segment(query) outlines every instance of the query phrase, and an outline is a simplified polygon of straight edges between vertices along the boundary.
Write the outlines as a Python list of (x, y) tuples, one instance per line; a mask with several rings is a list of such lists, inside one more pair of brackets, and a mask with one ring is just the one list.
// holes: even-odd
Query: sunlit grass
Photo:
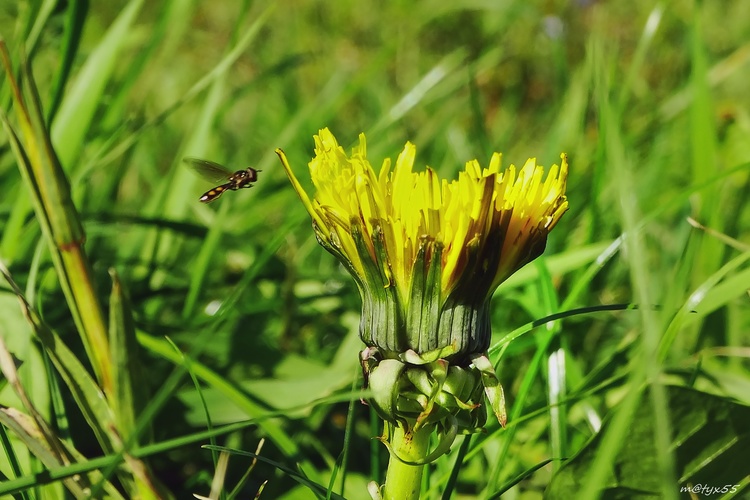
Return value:
[[(487, 425), (487, 433), (461, 439), (426, 473), (424, 498), (540, 497), (548, 484), (551, 499), (616, 487), (625, 495), (645, 471), (639, 487), (675, 499), (686, 481), (723, 486), (747, 475), (723, 463), (736, 447), (701, 469), (686, 471), (685, 460), (720, 444), (718, 427), (745, 444), (750, 431), (726, 415), (746, 415), (749, 402), (748, 338), (750, 101), (746, 88), (750, 70), (750, 3), (573, 3), (556, 11), (547, 4), (480, 2), (464, 7), (438, 2), (343, 3), (149, 2), (134, 0), (111, 6), (98, 3), (10, 2), (0, 4), (0, 35), (7, 43), (16, 77), (24, 57), (30, 59), (45, 119), (86, 235), (85, 247), (94, 289), (114, 346), (138, 339), (126, 352), (94, 352), (82, 343), (77, 312), (64, 297), (64, 280), (43, 217), (62, 213), (33, 202), (33, 181), (23, 180), (8, 131), (0, 133), (0, 256), (20, 290), (0, 284), (0, 336), (13, 354), (25, 393), (57, 436), (81, 453), (63, 467), (52, 467), (19, 437), (6, 412), (1, 421), (0, 491), (24, 498), (58, 498), (64, 489), (56, 479), (87, 471), (94, 482), (106, 478), (127, 497), (134, 479), (178, 498), (209, 493), (219, 454), (200, 445), (207, 444), (253, 453), (262, 437), (267, 441), (237, 498), (251, 497), (268, 480), (261, 498), (325, 498), (327, 488), (350, 499), (367, 498), (366, 482), (382, 480), (388, 451), (372, 439), (381, 432), (359, 399), (357, 291), (344, 269), (316, 244), (307, 216), (276, 159), (274, 148), (283, 147), (292, 165), (305, 166), (313, 154), (313, 133), (328, 126), (347, 150), (364, 131), (373, 165), (409, 140), (419, 145), (418, 160), (451, 179), (473, 157), (486, 164), (492, 151), (502, 151), (505, 165), (536, 156), (539, 164), (552, 165), (564, 150), (569, 156), (568, 212), (550, 238), (545, 256), (500, 286), (493, 303), (493, 342), (490, 353), (508, 397), (509, 426)], [(108, 401), (122, 403), (106, 384), (93, 385), (103, 358), (138, 382), (133, 421), (116, 424), (131, 434), (123, 444), (94, 439), (80, 401), (58, 364), (76, 364), (78, 387), (106, 389)], [(209, 206), (197, 202), (208, 186), (182, 164), (183, 156), (205, 157), (236, 170), (250, 165), (262, 171), (253, 189), (230, 192)], [(688, 414), (698, 422), (712, 418), (694, 449), (674, 447)], [(221, 490), (228, 496), (252, 461), (248, 455), (232, 455)], [(0, 403), (29, 415), (6, 368), (0, 380)], [(636, 435), (654, 436), (641, 470), (616, 462), (631, 454)], [(0, 83), (0, 104), (9, 124), (22, 135), (8, 79)], [(44, 355), (52, 334), (63, 350)], [(140, 463), (147, 464), (141, 476), (122, 473)], [(688, 215), (713, 230), (705, 232), (688, 223)], [(15, 297), (24, 294), (32, 322)], [(109, 268), (116, 270), (122, 288), (114, 288)], [(628, 471), (613, 485), (610, 470)], [(735, 399), (730, 407), (706, 394)], [(674, 384), (701, 390), (675, 393)], [(122, 450), (133, 457), (124, 469)]]

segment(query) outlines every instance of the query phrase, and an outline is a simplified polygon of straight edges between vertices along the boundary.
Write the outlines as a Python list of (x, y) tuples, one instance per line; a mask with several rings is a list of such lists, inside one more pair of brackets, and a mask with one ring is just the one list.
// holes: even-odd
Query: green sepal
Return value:
[[(429, 397), (422, 413), (418, 416), (414, 428), (415, 432), (420, 427), (425, 424), (432, 413), (436, 401), (442, 402), (444, 398), (440, 397), (442, 393), (442, 389), (448, 374), (448, 362), (442, 359), (425, 366), (426, 370), (420, 369), (410, 369), (408, 374), (417, 373), (424, 377), (417, 377), (420, 382), (424, 379), (427, 383), (423, 390), (426, 395), (429, 390)], [(410, 381), (413, 380), (410, 376)]]
[(371, 371), (369, 377), (369, 387), (373, 394), (370, 401), (378, 414), (382, 418), (387, 421), (393, 423), (397, 423), (397, 400), (399, 396), (400, 378), (406, 366), (398, 360), (385, 359), (379, 362)]
[(456, 399), (462, 401), (471, 399), (476, 387), (476, 378), (473, 371), (468, 369), (456, 366), (450, 366), (448, 376), (443, 388), (446, 392), (456, 397)]
[(483, 386), (491, 407), (501, 426), (505, 427), (507, 420), (504, 392), (492, 364), (485, 354), (472, 356), (472, 364), (478, 369), (481, 374)]
[(448, 359), (452, 354), (456, 353), (456, 347), (453, 343), (430, 351), (419, 354), (411, 348), (399, 355), (399, 359), (406, 363), (413, 365), (423, 365), (435, 362), (440, 359)]
[(448, 437), (438, 446), (438, 450), (448, 450), (457, 432), (466, 433), (479, 432), (486, 422), (487, 412), (482, 404), (485, 392), (499, 421), (504, 424), (505, 409), (502, 389), (487, 356), (476, 356), (476, 363), (466, 367), (451, 365), (446, 358), (427, 363), (416, 353), (411, 354), (420, 364), (412, 364), (395, 359), (381, 359), (382, 354), (379, 349), (371, 347), (361, 351), (360, 358), (365, 376), (373, 395), (370, 400), (373, 409), (390, 425), (407, 426), (415, 432), (421, 432), (425, 427), (435, 426), (439, 433)]

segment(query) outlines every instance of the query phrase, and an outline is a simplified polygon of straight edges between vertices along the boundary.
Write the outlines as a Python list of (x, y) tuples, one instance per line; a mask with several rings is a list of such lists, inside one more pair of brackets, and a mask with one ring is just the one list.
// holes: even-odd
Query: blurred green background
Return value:
[[(209, 427), (280, 411), (280, 416), (216, 438), (223, 445), (253, 452), (260, 438), (271, 436), (260, 455), (294, 470), (299, 462), (311, 479), (327, 488), (333, 469), (337, 493), (344, 475), (346, 498), (366, 498), (365, 481), (380, 480), (388, 451), (375, 440), (380, 424), (358, 400), (358, 294), (346, 271), (316, 243), (306, 213), (280, 167), (273, 149), (283, 147), (304, 186), (311, 186), (306, 170), (317, 131), (328, 126), (347, 150), (364, 131), (373, 166), (397, 155), (407, 140), (417, 144), (417, 161), (451, 179), (473, 157), (486, 165), (493, 151), (502, 151), (505, 164), (522, 164), (530, 156), (546, 167), (569, 154), (568, 212), (550, 236), (545, 256), (500, 287), (493, 302), (493, 362), (498, 362), (512, 418), (506, 431), (490, 423), (485, 434), (457, 442), (452, 453), (431, 466), (425, 498), (441, 498), (462, 442), (465, 462), (448, 490), (457, 498), (540, 498), (565, 458), (574, 457), (622, 402), (633, 401), (642, 386), (657, 383), (652, 397), (613, 418), (608, 444), (594, 453), (605, 469), (585, 465), (563, 489), (547, 491), (555, 499), (599, 484), (637, 495), (637, 487), (676, 499), (689, 478), (684, 456), (665, 445), (681, 427), (677, 414), (713, 408), (709, 403), (679, 406), (664, 398), (664, 383), (696, 388), (696, 402), (710, 394), (750, 404), (749, 346), (750, 138), (750, 2), (546, 1), (386, 2), (114, 1), (1, 1), (0, 30), (16, 66), (28, 55), (55, 146), (86, 231), (86, 248), (104, 305), (112, 285), (107, 269), (115, 267), (129, 293), (139, 341), (138, 365), (144, 376), (142, 403), (158, 401), (141, 444), (188, 436)], [(5, 132), (0, 135), (0, 256), (43, 319), (82, 360), (86, 358)], [(89, 459), (102, 453), (65, 390), (58, 391), (14, 295), (0, 283), (0, 334), (20, 361), (26, 387), (43, 413), (58, 394), (68, 412), (71, 441)], [(166, 449), (147, 458), (155, 477), (178, 498), (208, 491), (215, 468), (204, 440)], [(212, 186), (181, 163), (184, 156), (203, 157), (237, 169), (250, 165), (262, 170), (254, 189), (230, 192), (209, 206), (197, 198)], [(269, 481), (261, 498), (315, 498), (311, 490), (270, 464), (259, 463), (238, 497), (253, 496), (264, 479)], [(634, 471), (613, 463), (637, 425), (656, 422), (642, 437), (657, 449), (634, 454), (644, 465)], [(232, 457), (226, 482), (228, 492), (251, 462), (248, 457)], [(165, 340), (165, 335), (192, 360), (189, 370), (203, 391), (185, 374), (169, 378), (185, 362)], [(706, 429), (727, 429), (723, 418), (712, 412), (704, 422)], [(2, 80), (0, 105), (12, 117), (9, 86)], [(742, 443), (750, 431), (740, 425), (729, 436)], [(0, 402), (15, 407), (8, 387), (1, 387)], [(552, 314), (573, 312), (560, 321), (533, 323)], [(709, 436), (695, 456), (723, 441)], [(714, 473), (702, 482), (726, 484)], [(746, 466), (729, 479), (750, 477)], [(0, 472), (11, 479), (8, 465), (0, 459)], [(613, 484), (606, 474), (624, 470)], [(717, 453), (707, 460), (721, 469)], [(688, 216), (709, 228), (688, 224)]]

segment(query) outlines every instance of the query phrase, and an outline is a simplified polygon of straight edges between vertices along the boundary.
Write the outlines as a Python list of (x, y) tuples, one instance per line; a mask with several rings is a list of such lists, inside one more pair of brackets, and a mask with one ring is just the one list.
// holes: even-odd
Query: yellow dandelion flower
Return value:
[(377, 174), (367, 158), (365, 136), (361, 133), (358, 144), (348, 156), (328, 129), (322, 129), (315, 138), (315, 156), (308, 164), (315, 191), (312, 198), (301, 188), (282, 150), (277, 150), (287, 174), (311, 217), (319, 242), (346, 266), (357, 282), (363, 299), (362, 338), (368, 346), (377, 348), (385, 358), (403, 357), (404, 352), (413, 351), (420, 355), (436, 352), (455, 363), (487, 350), (490, 338), (489, 300), (496, 287), (518, 269), (542, 253), (549, 232), (568, 208), (565, 192), (568, 166), (565, 154), (560, 166), (552, 166), (544, 179), (544, 169), (531, 158), (519, 169), (512, 165), (501, 172), (501, 154), (494, 153), (487, 168), (482, 168), (477, 160), (469, 161), (456, 180), (442, 179), (429, 167), (419, 172), (413, 171), (416, 147), (408, 142), (393, 164), (386, 158)]
[[(366, 385), (370, 391), (369, 404), (385, 422), (384, 442), (391, 453), (383, 497), (398, 498), (421, 482), (422, 466), (447, 452), (459, 432), (475, 432), (485, 425), (487, 414), (484, 397), (502, 426), (506, 420), (504, 393), (486, 352), (490, 341), (489, 301), (500, 282), (543, 252), (548, 234), (569, 206), (565, 194), (568, 165), (564, 154), (560, 166), (551, 167), (545, 179), (543, 168), (530, 158), (520, 170), (512, 165), (501, 172), (501, 155), (495, 153), (486, 169), (475, 160), (468, 162), (456, 180), (440, 179), (432, 169), (414, 172), (415, 146), (408, 142), (393, 164), (386, 158), (377, 174), (368, 161), (364, 134), (349, 156), (326, 128), (315, 137), (315, 156), (308, 165), (315, 190), (312, 199), (299, 184), (283, 151), (276, 149), (285, 170), (312, 219), (318, 241), (346, 266), (357, 283), (363, 302), (359, 335), (367, 346), (360, 354)], [(430, 435), (434, 432), (439, 436), (437, 447), (429, 452)]]

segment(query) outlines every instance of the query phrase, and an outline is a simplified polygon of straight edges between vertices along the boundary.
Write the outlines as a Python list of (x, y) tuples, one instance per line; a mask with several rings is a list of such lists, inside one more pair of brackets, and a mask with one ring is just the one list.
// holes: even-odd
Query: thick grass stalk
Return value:
[(22, 73), (26, 79), (27, 96), (23, 95), (20, 84), (15, 80), (7, 47), (0, 40), (0, 55), (12, 92), (21, 135), (15, 132), (6, 117), (2, 117), (9, 141), (16, 155), (22, 175), (30, 190), (36, 215), (49, 244), (52, 257), (63, 291), (100, 385), (107, 394), (111, 394), (112, 382), (106, 326), (100, 303), (94, 289), (91, 268), (83, 247), (85, 237), (78, 213), (71, 199), (70, 186), (52, 145), (49, 133), (44, 121), (35, 85), (28, 65), (24, 65)]
[(391, 453), (387, 471), (383, 499), (387, 500), (418, 500), (420, 496), (422, 477), (424, 465), (410, 465), (405, 462), (423, 463), (429, 452), (430, 436), (434, 427), (430, 426), (420, 427), (415, 431), (412, 426), (407, 424), (406, 426), (399, 425), (394, 427), (390, 441)]

